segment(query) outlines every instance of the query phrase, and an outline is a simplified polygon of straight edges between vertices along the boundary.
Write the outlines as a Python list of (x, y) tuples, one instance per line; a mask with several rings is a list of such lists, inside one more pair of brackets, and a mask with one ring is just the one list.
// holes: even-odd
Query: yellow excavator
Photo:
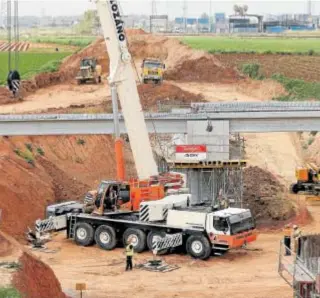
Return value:
[(307, 163), (305, 167), (300, 167), (296, 169), (296, 174), (297, 182), (291, 185), (291, 192), (297, 195), (300, 191), (301, 192), (312, 195), (316, 195), (316, 196), (320, 195), (320, 167), (313, 163)]

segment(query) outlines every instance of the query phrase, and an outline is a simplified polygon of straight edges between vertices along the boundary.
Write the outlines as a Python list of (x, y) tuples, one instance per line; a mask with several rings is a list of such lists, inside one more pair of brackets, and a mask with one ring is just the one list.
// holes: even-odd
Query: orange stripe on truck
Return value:
[(231, 235), (214, 235), (210, 236), (210, 239), (213, 244), (217, 244), (228, 245), (229, 249), (242, 247), (243, 245), (251, 242), (256, 241), (258, 235), (257, 230), (252, 230), (252, 231), (240, 233), (241, 234)]

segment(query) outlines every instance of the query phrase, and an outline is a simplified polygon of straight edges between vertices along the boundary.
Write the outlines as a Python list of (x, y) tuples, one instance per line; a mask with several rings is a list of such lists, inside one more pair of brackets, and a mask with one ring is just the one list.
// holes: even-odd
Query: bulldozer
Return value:
[(159, 60), (157, 59), (149, 58), (145, 58), (142, 63), (141, 67), (142, 69), (142, 73), (141, 75), (143, 83), (146, 84), (150, 81), (160, 85), (163, 81), (163, 72), (165, 68), (165, 64)]
[(80, 65), (80, 70), (77, 75), (76, 78), (77, 82), (79, 85), (88, 82), (86, 81), (91, 81), (97, 84), (97, 83), (101, 83), (102, 67), (98, 63), (96, 58), (92, 57), (86, 57), (81, 60)]
[(320, 195), (320, 167), (319, 167), (313, 163), (309, 163), (304, 167), (300, 167), (296, 169), (296, 176), (297, 182), (291, 185), (291, 192), (297, 195), (300, 191), (301, 192), (308, 194), (317, 196)]

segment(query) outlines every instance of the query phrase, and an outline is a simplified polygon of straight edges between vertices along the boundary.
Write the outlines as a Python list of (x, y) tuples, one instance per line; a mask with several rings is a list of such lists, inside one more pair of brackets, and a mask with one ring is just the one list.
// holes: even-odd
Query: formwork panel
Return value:
[[(187, 131), (188, 133), (187, 138), (188, 144), (206, 144), (207, 148), (207, 160), (220, 160), (222, 161), (230, 159), (229, 148), (229, 121), (220, 121), (187, 121)], [(207, 131), (208, 125), (212, 126), (212, 131)]]

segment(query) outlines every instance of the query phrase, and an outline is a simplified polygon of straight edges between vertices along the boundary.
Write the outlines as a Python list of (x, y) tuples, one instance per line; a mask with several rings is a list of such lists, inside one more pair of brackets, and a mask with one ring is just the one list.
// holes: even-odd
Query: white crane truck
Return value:
[[(190, 206), (190, 197), (183, 194), (173, 194), (162, 200), (145, 202), (141, 203), (139, 212), (125, 211), (118, 211), (106, 212), (102, 215), (80, 213), (71, 213), (49, 218), (45, 220), (36, 222), (36, 229), (39, 233), (57, 230), (66, 230), (67, 238), (73, 239), (77, 245), (89, 246), (95, 243), (104, 250), (113, 250), (119, 242), (127, 243), (128, 238), (133, 239), (134, 250), (139, 253), (147, 249), (152, 250), (156, 248), (160, 254), (166, 253), (172, 248), (181, 246), (190, 255), (195, 258), (206, 259), (213, 253), (222, 254), (230, 249), (239, 248), (257, 239), (257, 233), (252, 215), (249, 209), (231, 208), (215, 211), (201, 207)], [(49, 205), (48, 209), (53, 209)]]

